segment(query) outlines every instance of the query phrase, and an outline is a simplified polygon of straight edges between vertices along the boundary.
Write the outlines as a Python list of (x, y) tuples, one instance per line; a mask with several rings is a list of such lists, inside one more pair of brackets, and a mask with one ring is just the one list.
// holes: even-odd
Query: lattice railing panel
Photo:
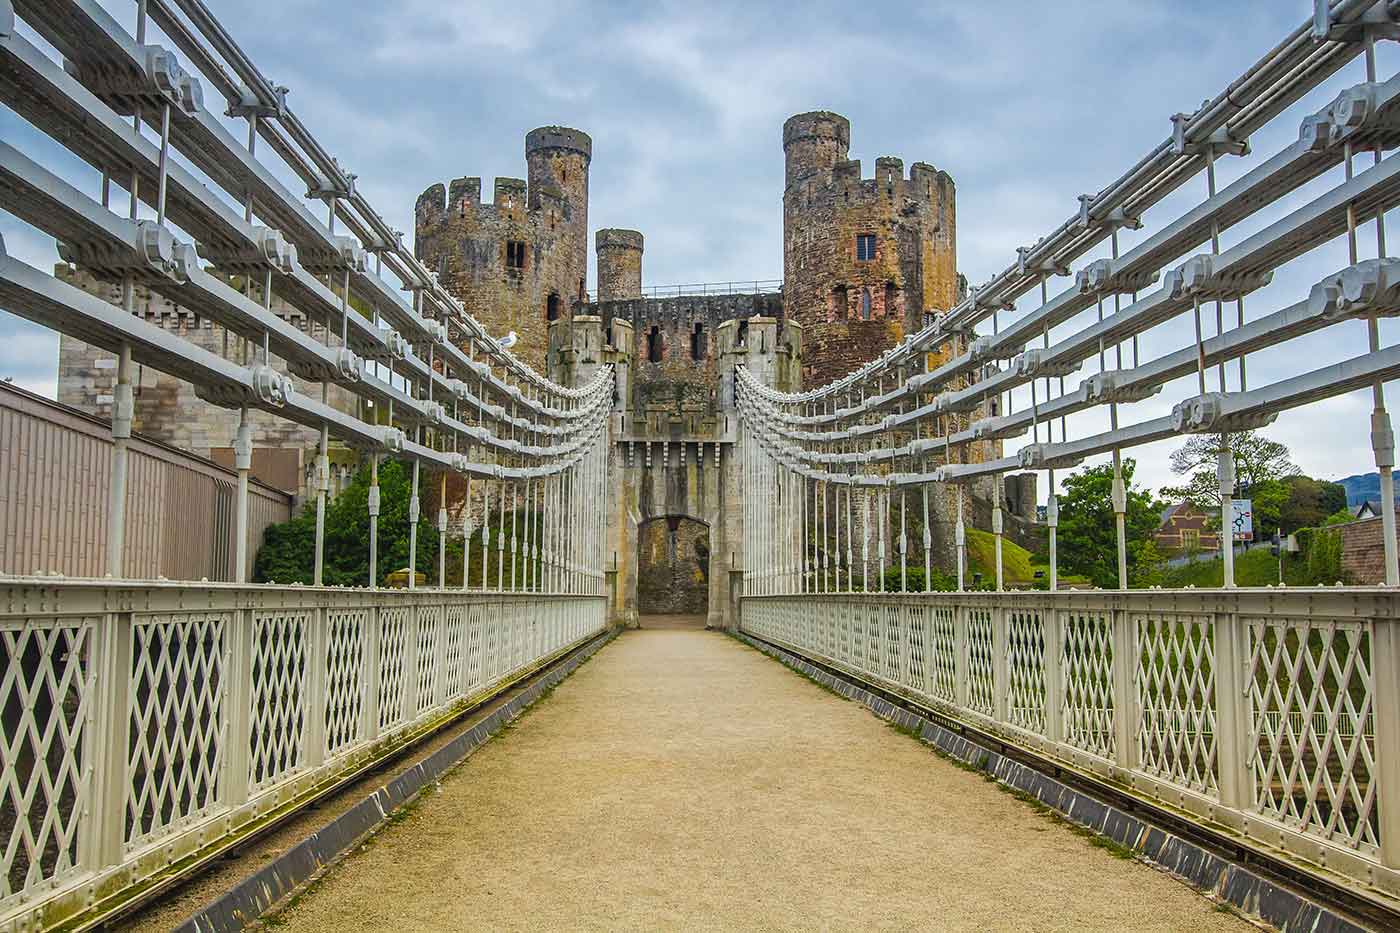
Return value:
[(1112, 614), (1104, 611), (1070, 611), (1059, 614), (1062, 690), (1062, 716), (1063, 741), (1072, 746), (1111, 760), (1115, 754), (1113, 678), (1114, 651)]
[(94, 737), (89, 721), (94, 700), (93, 642), (102, 617), (80, 616), (55, 619), (25, 619), (0, 623), (0, 837), (6, 869), (0, 881), (0, 901), (39, 884), (56, 882), (79, 871), (78, 835), (91, 804), (89, 749)]
[(924, 614), (918, 607), (910, 605), (901, 605), (899, 610), (908, 640), (907, 664), (904, 673), (904, 685), (911, 689), (922, 690), (926, 688), (926, 655), (927, 651), (926, 640), (927, 621)]
[(483, 610), (487, 613), (483, 621), (484, 639), (483, 643), (485, 676), (488, 681), (493, 681), (501, 676), (505, 669), (501, 647), (505, 636), (503, 619), (498, 604), (491, 603), (483, 606)]
[(467, 630), (468, 634), (466, 688), (467, 692), (473, 692), (485, 681), (487, 674), (484, 643), (487, 614), (486, 608), (479, 604), (472, 604), (467, 607)]
[(926, 656), (931, 656), (933, 662), (929, 666), (931, 675), (930, 688), (931, 696), (946, 703), (957, 703), (956, 683), (958, 675), (956, 617), (958, 610), (952, 607), (931, 607), (929, 612), (932, 641), (931, 650)]
[(439, 643), (443, 618), (443, 607), (439, 605), (419, 606), (417, 614), (416, 687), (416, 704), (415, 713), (420, 715), (437, 705), (437, 687), (442, 655)]
[(994, 614), (992, 610), (980, 607), (965, 608), (968, 664), (968, 704), (971, 709), (986, 716), (994, 716), (996, 708), (995, 650)]
[(464, 695), (467, 690), (467, 652), (468, 648), (467, 607), (453, 603), (444, 608), (442, 667), (444, 697), (449, 700)]
[(381, 730), (394, 727), (405, 720), (405, 695), (408, 683), (408, 654), (414, 609), (411, 605), (380, 610), (379, 617), (379, 726)]
[(902, 684), (906, 681), (903, 675), (907, 650), (906, 639), (906, 627), (901, 606), (896, 605), (881, 605), (877, 610), (882, 618), (884, 638), (883, 663), (884, 676), (893, 683)]
[(1249, 645), (1250, 761), (1257, 811), (1273, 814), (1288, 826), (1355, 848), (1373, 852), (1377, 849), (1376, 746), (1372, 711), (1374, 694), (1369, 622), (1272, 616), (1246, 618)]
[(211, 811), (216, 806), (227, 735), (225, 668), (228, 634), (235, 617), (234, 611), (136, 615), (133, 620), (128, 699), (127, 842), (134, 847)]
[(300, 768), (304, 760), (304, 744), (307, 716), (307, 672), (314, 613), (307, 611), (255, 613), (253, 619), (252, 664), (253, 711), (250, 736), (250, 782), (253, 789), (259, 789)]
[(372, 612), (367, 609), (337, 609), (326, 612), (326, 671), (325, 750), (329, 757), (358, 743), (364, 735), (364, 707), (367, 689), (366, 679), (365, 652)]
[(1005, 619), (1007, 650), (1007, 713), (1010, 724), (1042, 735), (1046, 728), (1045, 713), (1046, 695), (1045, 664), (1046, 636), (1043, 615), (1038, 611), (1009, 611)]
[(1175, 613), (1134, 614), (1139, 662), (1135, 672), (1140, 712), (1137, 733), (1142, 768), (1182, 786), (1204, 793), (1214, 794), (1218, 788), (1214, 624), (1210, 616)]

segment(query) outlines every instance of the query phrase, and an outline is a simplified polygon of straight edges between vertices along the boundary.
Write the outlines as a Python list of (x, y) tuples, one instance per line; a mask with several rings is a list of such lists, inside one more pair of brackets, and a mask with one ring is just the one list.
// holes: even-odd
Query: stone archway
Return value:
[(688, 515), (666, 515), (645, 520), (638, 528), (637, 579), (637, 607), (639, 615), (708, 615), (711, 569), (710, 524)]

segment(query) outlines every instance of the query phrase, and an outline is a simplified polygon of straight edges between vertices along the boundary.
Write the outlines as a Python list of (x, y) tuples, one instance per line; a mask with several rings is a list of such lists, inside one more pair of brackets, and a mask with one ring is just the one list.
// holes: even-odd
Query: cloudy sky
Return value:
[[(880, 154), (929, 162), (951, 173), (957, 183), (959, 268), (974, 284), (988, 277), (1077, 209), (1076, 195), (1103, 188), (1170, 132), (1169, 116), (1211, 98), (1310, 14), (1307, 0), (1086, 0), (911, 3), (648, 2), (636, 3), (305, 0), (208, 0), (267, 76), (292, 89), (288, 101), (393, 224), (411, 232), (413, 200), (428, 185), (462, 175), (499, 176), (524, 176), (523, 135), (538, 124), (561, 123), (584, 129), (594, 138), (590, 223), (641, 229), (646, 236), (645, 277), (648, 285), (781, 277), (782, 121), (795, 112), (831, 108), (852, 121), (852, 153), (869, 171)], [(1313, 475), (1335, 477), (1372, 470), (1366, 393), (1284, 415), (1268, 432), (1291, 445), (1298, 465)], [(0, 311), (0, 376), (49, 395), (54, 391), (57, 337)], [(1251, 386), (1295, 372), (1298, 359), (1327, 363), (1365, 350), (1362, 325), (1344, 325), (1287, 352), (1250, 358)], [(1294, 139), (1299, 119), (1363, 76), (1359, 62), (1252, 139), (1255, 156), (1222, 164), (1222, 185)], [(1247, 303), (1252, 316), (1300, 299), (1320, 276), (1347, 264), (1340, 244), (1308, 255)], [(57, 259), (51, 240), (0, 211), (0, 230), (11, 253), (42, 267)], [(43, 163), (72, 166), (63, 152), (0, 106), (0, 135)], [(1224, 238), (1225, 247), (1339, 181), (1335, 173)], [(1171, 444), (1137, 450), (1139, 476), (1155, 487), (1172, 479), (1166, 463)], [(1149, 214), (1145, 234), (1204, 196), (1203, 178)], [(1144, 359), (1181, 345), (1185, 319), (1144, 341)], [(1131, 418), (1155, 416), (1192, 388), (1170, 385), (1160, 399), (1134, 407)], [(133, 29), (134, 3), (106, 0), (113, 15)], [(1071, 436), (1100, 429), (1093, 417), (1070, 423)], [(1393, 73), (1398, 59), (1387, 47), (1381, 58), (1382, 78)]]

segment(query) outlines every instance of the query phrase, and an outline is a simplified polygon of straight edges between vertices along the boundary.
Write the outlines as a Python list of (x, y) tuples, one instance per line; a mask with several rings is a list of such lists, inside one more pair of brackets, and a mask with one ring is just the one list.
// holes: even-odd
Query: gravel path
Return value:
[(1253, 929), (1161, 872), (1106, 852), (883, 724), (862, 707), (839, 699), (744, 645), (717, 633), (673, 628), (627, 632), (572, 676), (518, 724), (477, 752), (438, 789), (273, 920), (292, 931), (656, 929), (1119, 930), (1204, 931)]

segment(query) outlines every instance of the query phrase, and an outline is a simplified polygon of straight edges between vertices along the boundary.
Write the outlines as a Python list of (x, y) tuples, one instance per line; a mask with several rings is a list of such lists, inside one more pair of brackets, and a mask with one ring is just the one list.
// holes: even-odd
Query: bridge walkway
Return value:
[(603, 929), (847, 929), (1227, 931), (1252, 928), (1167, 875), (1094, 846), (976, 775), (957, 768), (869, 714), (725, 635), (671, 625), (623, 634), (517, 723), (452, 773), (436, 790), (276, 916), (275, 926), (290, 931)]

